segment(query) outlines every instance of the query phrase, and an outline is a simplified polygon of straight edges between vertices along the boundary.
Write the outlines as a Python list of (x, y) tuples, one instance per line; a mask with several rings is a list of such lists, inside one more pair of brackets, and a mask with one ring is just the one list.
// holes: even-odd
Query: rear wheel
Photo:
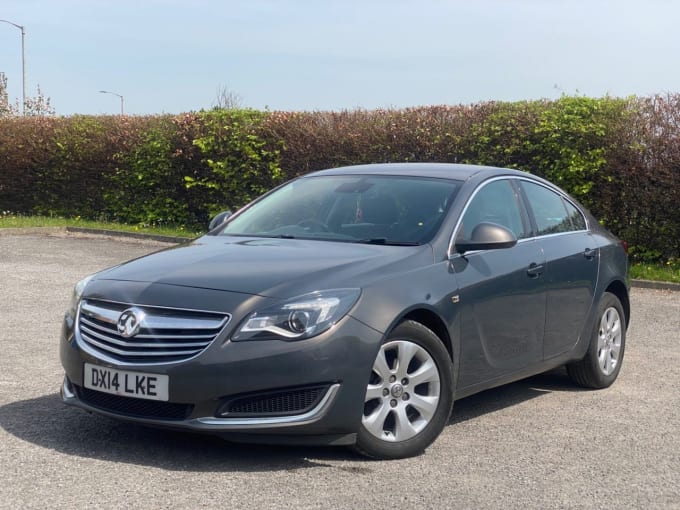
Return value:
[(366, 456), (382, 459), (392, 459), (409, 457), (420, 453), (434, 441), (447, 423), (453, 403), (453, 379), (451, 362), (448, 352), (440, 340), (431, 330), (419, 323), (410, 320), (403, 322), (396, 327), (381, 346), (374, 363), (365, 396), (363, 415), (355, 449)]
[(570, 377), (576, 384), (584, 387), (598, 389), (610, 386), (616, 379), (620, 371), (625, 349), (626, 326), (623, 308), (618, 298), (610, 293), (604, 293), (598, 308), (598, 318), (591, 333), (590, 345), (584, 357), (580, 360), (567, 365), (567, 370)]

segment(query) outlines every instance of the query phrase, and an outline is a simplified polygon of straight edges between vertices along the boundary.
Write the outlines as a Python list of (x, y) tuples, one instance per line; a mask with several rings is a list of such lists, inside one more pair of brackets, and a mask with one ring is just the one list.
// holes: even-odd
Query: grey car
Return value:
[(565, 365), (574, 383), (591, 389), (611, 386), (621, 369), (630, 314), (626, 254), (623, 244), (562, 190), (540, 178), (515, 170), (468, 165), (411, 163), (354, 166), (316, 172), (283, 184), (232, 215), (216, 216), (210, 232), (197, 240), (101, 271), (77, 283), (63, 326), (60, 353), (65, 372), (62, 393), (64, 402), (95, 413), (149, 425), (216, 434), (236, 441), (349, 445), (367, 456), (386, 459), (413, 456), (432, 444), (447, 423), (455, 399)]

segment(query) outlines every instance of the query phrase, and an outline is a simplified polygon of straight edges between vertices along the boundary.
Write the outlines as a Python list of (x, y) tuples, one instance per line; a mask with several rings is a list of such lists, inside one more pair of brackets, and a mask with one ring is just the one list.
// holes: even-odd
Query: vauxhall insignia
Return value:
[(122, 337), (127, 338), (131, 338), (138, 334), (143, 320), (146, 314), (141, 310), (137, 308), (129, 308), (122, 312), (117, 321), (117, 330)]
[(59, 351), (66, 374), (61, 390), (63, 401), (91, 412), (154, 426), (213, 434), (228, 439), (268, 443), (353, 444), (358, 453), (377, 459), (398, 459), (421, 454), (449, 424), (458, 382), (465, 395), (561, 367), (576, 385), (599, 390), (613, 384), (622, 365), (630, 306), (627, 256), (623, 244), (557, 186), (516, 170), (464, 165), (399, 163), (339, 168), (306, 175), (274, 189), (223, 222), (226, 212), (214, 217), (208, 236), (116, 266), (78, 283), (64, 320)]

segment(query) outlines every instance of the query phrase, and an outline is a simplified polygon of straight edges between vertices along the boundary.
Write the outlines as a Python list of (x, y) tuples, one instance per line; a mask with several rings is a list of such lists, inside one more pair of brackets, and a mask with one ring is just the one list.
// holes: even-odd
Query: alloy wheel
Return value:
[(439, 370), (433, 358), (425, 348), (408, 340), (393, 340), (382, 345), (374, 363), (365, 398), (362, 422), (365, 428), (372, 436), (387, 442), (401, 442), (414, 437), (426, 427), (435, 414), (440, 398), (441, 387)]
[(602, 315), (598, 335), (597, 355), (599, 367), (604, 375), (609, 375), (615, 370), (618, 363), (621, 349), (622, 332), (621, 325), (621, 320), (617, 309), (613, 307), (608, 307)]

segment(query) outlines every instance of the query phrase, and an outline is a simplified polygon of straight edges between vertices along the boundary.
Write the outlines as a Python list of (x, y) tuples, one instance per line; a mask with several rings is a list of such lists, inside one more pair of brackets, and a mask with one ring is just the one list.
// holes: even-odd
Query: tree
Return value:
[(51, 104), (50, 98), (44, 95), (38, 84), (37, 89), (37, 95), (33, 97), (26, 97), (25, 114), (27, 116), (45, 116), (54, 115), (55, 111)]
[[(51, 104), (50, 98), (44, 95), (38, 84), (36, 96), (26, 98), (25, 111), (25, 116), (45, 116), (54, 115), (55, 111)], [(18, 116), (22, 113), (19, 101), (17, 99), (14, 104), (10, 103), (7, 90), (7, 78), (4, 73), (0, 73), (0, 118)]]
[(216, 109), (230, 110), (237, 109), (241, 109), (243, 106), (243, 100), (242, 96), (235, 92), (230, 90), (226, 85), (220, 85), (217, 89), (215, 99), (212, 106)]
[(0, 118), (15, 115), (16, 113), (13, 109), (9, 101), (7, 90), (7, 78), (4, 73), (0, 73)]

